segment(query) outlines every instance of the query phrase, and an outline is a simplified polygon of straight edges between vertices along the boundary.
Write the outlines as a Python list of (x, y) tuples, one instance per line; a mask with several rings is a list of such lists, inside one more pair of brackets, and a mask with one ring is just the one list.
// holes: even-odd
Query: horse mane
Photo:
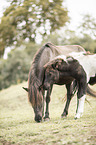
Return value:
[[(47, 50), (49, 47), (52, 52), (52, 55), (56, 55), (57, 54), (58, 55), (60, 53), (58, 49), (54, 44), (50, 43), (46, 43), (45, 45), (38, 50), (33, 59), (33, 60), (29, 74), (29, 84), (31, 84), (31, 81), (36, 78), (37, 79), (38, 79), (38, 74), (37, 73), (38, 69), (38, 65), (39, 65), (42, 54), (46, 48)], [(47, 62), (51, 59), (49, 58)], [(43, 57), (42, 59), (44, 59)], [(34, 76), (35, 78), (33, 78)], [(43, 65), (42, 66), (43, 68)]]
[[(43, 72), (42, 71), (43, 65), (51, 59), (50, 58), (50, 57), (57, 55), (60, 53), (58, 49), (54, 44), (50, 43), (46, 43), (45, 45), (38, 50), (33, 59), (33, 60), (30, 71), (29, 70), (28, 83), (28, 90), (29, 90), (28, 92), (29, 102), (33, 104), (34, 100), (33, 100), (34, 98), (36, 102), (37, 98), (39, 100), (41, 97), (42, 99), (42, 93), (39, 89), (40, 84), (41, 85), (39, 77), (39, 74)], [(48, 56), (47, 54), (46, 62), (44, 63), (44, 58), (42, 57), (43, 53), (50, 53), (49, 50), (50, 51), (51, 49), (51, 54), (50, 54), (48, 58)], [(40, 68), (39, 65), (42, 60), (44, 64), (43, 63)]]

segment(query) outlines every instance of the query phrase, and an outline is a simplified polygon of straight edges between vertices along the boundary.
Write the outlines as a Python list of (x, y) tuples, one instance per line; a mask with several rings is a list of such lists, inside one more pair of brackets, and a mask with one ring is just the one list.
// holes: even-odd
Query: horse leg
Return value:
[(43, 109), (42, 116), (44, 116), (44, 106), (45, 94), (45, 90), (43, 93)]
[(82, 117), (84, 110), (84, 103), (86, 95), (83, 95), (79, 100), (77, 97), (77, 107), (76, 112), (75, 119), (80, 119), (78, 118)]
[(61, 116), (63, 118), (67, 116), (68, 114), (68, 110), (70, 102), (73, 96), (73, 87), (71, 83), (66, 85), (67, 93), (67, 99), (65, 107), (63, 112)]
[(84, 108), (84, 103), (86, 95), (85, 96), (87, 88), (87, 84), (85, 80), (84, 82), (84, 77), (83, 80), (82, 78), (78, 84), (79, 84), (78, 88), (79, 87), (77, 95), (77, 106), (75, 118), (76, 119), (80, 118), (83, 114)]
[(49, 108), (50, 96), (52, 91), (53, 85), (47, 90), (46, 101), (46, 108), (44, 120), (46, 121), (46, 120), (50, 119), (49, 114)]

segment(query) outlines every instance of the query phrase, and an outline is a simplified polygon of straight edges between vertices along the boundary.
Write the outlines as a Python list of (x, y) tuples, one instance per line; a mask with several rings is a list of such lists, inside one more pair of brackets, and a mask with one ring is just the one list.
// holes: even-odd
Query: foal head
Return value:
[(47, 89), (51, 87), (51, 85), (56, 84), (57, 84), (57, 83), (59, 79), (59, 75), (58, 66), (62, 64), (62, 60), (61, 59), (57, 59), (55, 60), (54, 60), (48, 63), (44, 66), (44, 79), (42, 85), (43, 83), (43, 87), (45, 90), (49, 90)]

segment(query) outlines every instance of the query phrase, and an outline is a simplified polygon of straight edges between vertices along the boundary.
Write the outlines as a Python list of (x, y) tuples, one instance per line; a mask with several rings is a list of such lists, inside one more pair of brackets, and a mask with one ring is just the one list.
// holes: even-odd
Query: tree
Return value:
[(79, 28), (81, 28), (81, 32), (83, 33), (84, 36), (86, 34), (96, 39), (96, 19), (90, 15), (89, 14), (85, 14), (87, 15), (84, 15), (82, 20), (83, 20)]
[(76, 35), (76, 32), (69, 29), (67, 28), (69, 27), (64, 27), (64, 28), (54, 33), (53, 33), (50, 35), (44, 40), (43, 44), (48, 41), (49, 43), (50, 41), (56, 45), (80, 45), (87, 51), (89, 51), (93, 53), (96, 53), (96, 40), (91, 37), (91, 36), (87, 34), (83, 34), (82, 36), (80, 35)]
[(28, 77), (29, 69), (31, 65), (32, 58), (30, 58), (30, 56), (23, 50), (21, 50), (17, 48), (18, 49), (15, 49), (9, 53), (8, 58), (7, 60), (0, 59), (0, 90), (4, 88), (6, 88), (13, 84), (21, 83), (21, 82), (29, 80), (28, 79)]
[(0, 29), (0, 54), (2, 55), (4, 51), (4, 48), (11, 45), (19, 43), (23, 42), (22, 41), (27, 39), (28, 41), (35, 42), (35, 40), (38, 35), (38, 34), (42, 36), (43, 37), (47, 35), (65, 25), (65, 23), (69, 20), (67, 8), (66, 10), (62, 5), (63, 0), (22, 0), (11, 0), (10, 6), (6, 9), (3, 16), (1, 20)]

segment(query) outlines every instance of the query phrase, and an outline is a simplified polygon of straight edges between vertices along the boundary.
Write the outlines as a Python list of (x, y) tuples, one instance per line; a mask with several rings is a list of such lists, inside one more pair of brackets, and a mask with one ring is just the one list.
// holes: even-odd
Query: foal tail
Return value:
[(87, 88), (87, 94), (91, 96), (96, 98), (96, 91), (93, 91), (88, 85)]

